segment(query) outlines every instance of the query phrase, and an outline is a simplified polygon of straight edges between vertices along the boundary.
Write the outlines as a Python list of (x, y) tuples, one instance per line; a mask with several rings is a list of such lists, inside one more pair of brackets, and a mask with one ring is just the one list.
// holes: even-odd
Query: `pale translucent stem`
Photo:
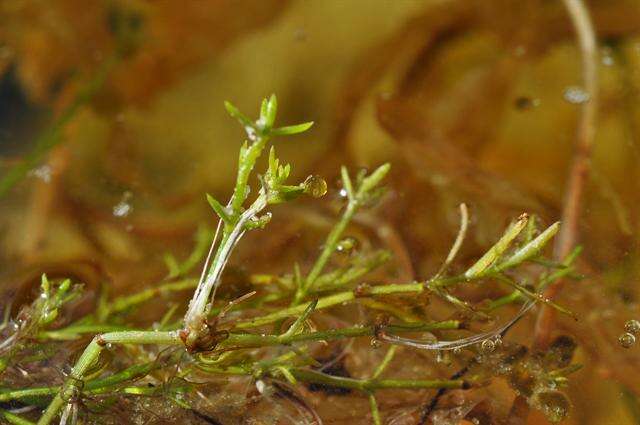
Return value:
[(197, 332), (207, 314), (207, 309), (212, 291), (216, 288), (220, 281), (220, 277), (234, 248), (242, 237), (245, 231), (246, 224), (267, 206), (266, 196), (261, 194), (251, 206), (251, 207), (242, 213), (230, 232), (224, 235), (214, 258), (213, 263), (203, 282), (201, 282), (195, 292), (190, 304), (184, 320), (186, 328)]

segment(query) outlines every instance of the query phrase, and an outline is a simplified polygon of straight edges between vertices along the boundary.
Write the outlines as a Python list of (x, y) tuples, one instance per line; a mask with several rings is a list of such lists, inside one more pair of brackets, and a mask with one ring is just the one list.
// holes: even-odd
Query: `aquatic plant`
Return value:
[[(268, 381), (309, 410), (316, 423), (320, 420), (299, 396), (293, 395), (299, 383), (313, 384), (324, 390), (357, 391), (368, 397), (373, 422), (380, 425), (382, 417), (375, 394), (386, 389), (440, 390), (432, 405), (448, 389), (471, 390), (497, 375), (504, 378), (534, 407), (543, 411), (552, 422), (566, 417), (569, 403), (559, 389), (577, 367), (570, 362), (575, 344), (568, 338), (556, 340), (547, 353), (527, 353), (522, 346), (504, 340), (509, 329), (538, 302), (568, 315), (572, 313), (540, 294), (558, 278), (576, 277), (572, 265), (580, 250), (575, 250), (557, 263), (543, 258), (543, 250), (560, 228), (557, 222), (540, 231), (537, 219), (524, 213), (510, 224), (497, 242), (469, 267), (457, 274), (449, 273), (467, 233), (469, 215), (465, 205), (460, 205), (461, 227), (443, 266), (430, 279), (401, 283), (367, 283), (364, 276), (390, 259), (386, 252), (352, 255), (345, 266), (330, 268), (330, 259), (354, 245), (343, 233), (359, 210), (374, 204), (385, 193), (381, 184), (391, 167), (387, 163), (368, 173), (362, 170), (353, 178), (345, 166), (340, 170), (345, 206), (308, 272), (297, 264), (291, 275), (267, 277), (269, 291), (252, 291), (227, 303), (215, 299), (222, 275), (234, 249), (246, 232), (266, 228), (272, 216), (267, 207), (304, 196), (321, 197), (327, 192), (327, 183), (313, 175), (298, 184), (290, 184), (291, 166), (278, 160), (274, 147), (270, 147), (266, 172), (257, 176), (258, 188), (250, 191), (257, 163), (273, 137), (301, 134), (312, 126), (312, 122), (276, 128), (277, 100), (273, 95), (262, 102), (258, 119), (253, 121), (228, 102), (225, 108), (242, 126), (248, 135), (240, 150), (236, 180), (231, 198), (224, 204), (208, 194), (207, 199), (219, 220), (213, 238), (206, 229), (198, 230), (194, 252), (183, 262), (167, 255), (168, 276), (163, 282), (134, 294), (111, 299), (103, 292), (94, 312), (71, 322), (61, 313), (83, 290), (69, 280), (51, 281), (43, 274), (40, 297), (12, 318), (7, 316), (2, 327), (3, 338), (0, 348), (3, 382), (0, 392), (1, 416), (10, 423), (27, 424), (32, 422), (5, 408), (9, 406), (46, 407), (37, 424), (51, 424), (59, 415), (61, 424), (73, 422), (79, 415), (107, 409), (119, 398), (160, 396), (170, 405), (201, 415), (188, 396), (205, 382), (227, 376), (250, 376), (261, 394)], [(387, 353), (368, 377), (356, 378), (326, 372), (312, 355), (311, 343), (369, 337), (373, 348), (389, 343)], [(441, 352), (467, 348), (472, 355), (468, 366), (451, 378), (424, 376), (407, 379), (382, 377), (400, 347)], [(60, 385), (34, 387), (20, 384), (19, 379), (8, 379), (10, 372), (24, 364), (42, 365), (53, 360), (58, 342), (79, 339), (95, 334)], [(194, 293), (182, 321), (174, 318), (179, 305), (170, 308), (152, 328), (134, 329), (127, 324), (126, 313), (153, 301), (157, 295), (192, 289)], [(373, 300), (364, 306), (383, 312), (375, 321), (319, 330), (311, 318), (318, 312), (364, 299)], [(454, 288), (482, 285), (492, 281), (511, 289), (511, 293), (476, 306), (456, 296)], [(461, 313), (449, 320), (427, 320), (411, 311), (423, 306), (426, 296), (440, 297)], [(494, 310), (510, 304), (522, 304), (518, 314), (490, 331), (472, 331), (472, 325), (486, 321)], [(115, 360), (106, 355), (118, 346), (146, 346)], [(399, 307), (387, 300), (401, 295), (413, 295), (407, 307)], [(191, 271), (205, 257), (201, 278), (190, 278)], [(523, 264), (536, 264), (528, 282), (523, 279)], [(444, 330), (469, 334), (463, 337), (445, 338)], [(290, 347), (286, 352), (269, 351), (269, 347)], [(94, 396), (103, 399), (85, 408)], [(295, 389), (289, 392), (280, 381)]]

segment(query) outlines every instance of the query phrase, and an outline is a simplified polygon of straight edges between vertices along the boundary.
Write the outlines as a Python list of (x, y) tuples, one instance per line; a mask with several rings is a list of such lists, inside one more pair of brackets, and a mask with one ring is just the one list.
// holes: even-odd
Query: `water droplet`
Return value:
[(347, 237), (338, 242), (336, 246), (336, 251), (340, 253), (347, 253), (352, 252), (358, 245), (358, 240), (352, 237)]
[(339, 196), (343, 198), (346, 198), (348, 195), (348, 193), (346, 189), (345, 188), (341, 188), (339, 191)]
[(633, 334), (629, 333), (623, 333), (623, 334), (619, 336), (618, 340), (620, 345), (624, 348), (630, 348), (635, 344), (636, 340), (635, 336)]
[(492, 339), (485, 339), (481, 344), (481, 351), (486, 354), (493, 352), (496, 348), (495, 343)]
[(601, 57), (601, 61), (603, 65), (609, 67), (614, 65), (615, 64), (615, 60), (614, 58), (612, 49), (606, 47), (602, 49)]
[(382, 342), (378, 339), (376, 338), (372, 338), (370, 344), (372, 348), (376, 349), (381, 347), (382, 346)]
[(566, 88), (563, 95), (565, 100), (570, 103), (575, 104), (582, 104), (590, 100), (590, 95), (586, 91), (579, 87), (575, 86), (571, 86)]
[(304, 192), (315, 198), (323, 197), (327, 192), (327, 184), (325, 180), (319, 176), (315, 175), (309, 175), (303, 184), (304, 188)]
[(624, 326), (625, 331), (632, 334), (636, 335), (640, 333), (640, 321), (633, 319), (628, 321), (627, 321)]
[(121, 201), (113, 207), (113, 215), (117, 217), (124, 217), (128, 216), (131, 212), (133, 208), (129, 202), (132, 196), (131, 192), (128, 191), (123, 194)]

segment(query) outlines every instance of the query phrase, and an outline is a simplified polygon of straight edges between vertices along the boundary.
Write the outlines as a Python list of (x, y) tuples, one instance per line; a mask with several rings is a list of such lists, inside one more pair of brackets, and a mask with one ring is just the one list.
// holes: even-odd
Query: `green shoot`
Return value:
[(368, 176), (362, 175), (359, 180), (359, 185), (354, 189), (351, 179), (346, 168), (342, 167), (341, 172), (343, 185), (348, 199), (347, 205), (341, 217), (329, 234), (323, 245), (321, 253), (306, 278), (302, 279), (298, 287), (294, 296), (293, 305), (297, 305), (305, 299), (309, 292), (315, 290), (314, 286), (331, 257), (335, 252), (339, 242), (346, 228), (359, 208), (370, 201), (379, 194), (375, 190), (382, 180), (390, 170), (390, 164), (384, 164), (378, 168)]
[[(299, 133), (309, 128), (311, 124), (289, 127), (285, 127), (287, 131), (278, 131), (273, 128), (277, 111), (277, 100), (274, 94), (262, 103), (259, 119), (252, 121), (228, 101), (225, 106), (230, 115), (238, 120), (247, 133), (250, 143), (246, 140), (240, 151), (236, 182), (232, 197), (225, 207), (210, 196), (209, 203), (220, 218), (218, 229), (222, 233), (220, 242), (211, 259), (211, 264), (205, 264), (205, 269), (185, 316), (183, 336), (186, 346), (194, 349), (207, 332), (205, 320), (209, 313), (212, 294), (214, 294), (225, 266), (236, 244), (247, 230), (264, 227), (270, 219), (270, 215), (259, 215), (268, 205), (283, 202), (304, 193), (304, 185), (290, 186), (284, 184), (290, 173), (290, 165), (281, 166), (275, 156), (275, 151), (271, 149), (267, 173), (261, 180), (262, 185), (255, 200), (245, 210), (244, 206), (249, 192), (249, 179), (257, 161), (274, 132), (289, 135)], [(217, 238), (215, 238), (210, 251), (216, 246)]]

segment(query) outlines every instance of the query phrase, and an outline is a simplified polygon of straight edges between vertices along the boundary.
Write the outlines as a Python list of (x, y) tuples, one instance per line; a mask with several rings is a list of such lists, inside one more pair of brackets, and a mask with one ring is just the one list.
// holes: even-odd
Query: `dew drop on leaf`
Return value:
[(327, 184), (325, 180), (319, 176), (315, 175), (311, 175), (305, 180), (303, 184), (304, 188), (304, 192), (315, 198), (323, 197), (327, 192)]
[(338, 242), (336, 246), (336, 251), (340, 253), (348, 253), (352, 251), (358, 246), (358, 242), (355, 238), (351, 237), (347, 237)]

